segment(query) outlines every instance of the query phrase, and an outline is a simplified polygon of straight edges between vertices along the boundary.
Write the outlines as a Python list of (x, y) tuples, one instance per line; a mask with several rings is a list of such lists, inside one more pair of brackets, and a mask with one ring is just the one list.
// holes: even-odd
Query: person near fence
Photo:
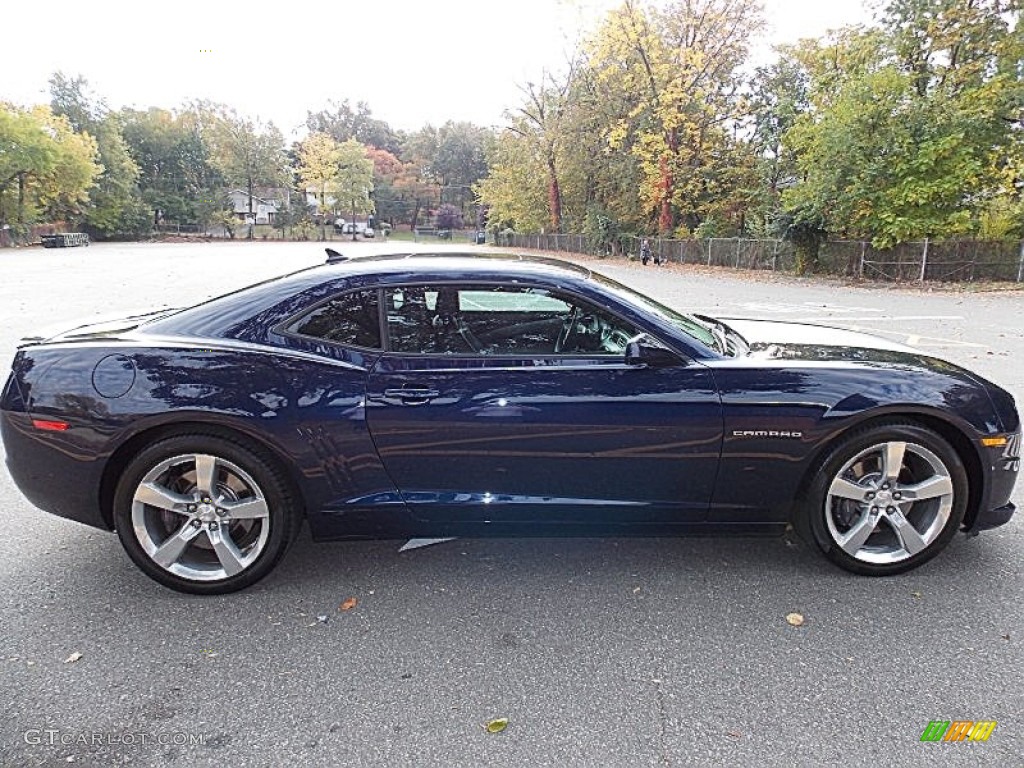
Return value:
[(644, 238), (641, 242), (640, 247), (640, 256), (642, 264), (646, 266), (651, 258), (651, 248), (648, 239)]

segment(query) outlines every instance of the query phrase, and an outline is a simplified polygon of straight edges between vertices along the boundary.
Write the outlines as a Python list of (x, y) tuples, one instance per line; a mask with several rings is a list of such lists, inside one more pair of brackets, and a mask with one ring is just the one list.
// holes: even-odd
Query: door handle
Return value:
[(421, 388), (400, 388), (398, 389), (384, 389), (384, 397), (387, 399), (397, 399), (408, 405), (413, 405), (424, 404), (435, 398), (439, 397), (441, 393), (437, 390)]

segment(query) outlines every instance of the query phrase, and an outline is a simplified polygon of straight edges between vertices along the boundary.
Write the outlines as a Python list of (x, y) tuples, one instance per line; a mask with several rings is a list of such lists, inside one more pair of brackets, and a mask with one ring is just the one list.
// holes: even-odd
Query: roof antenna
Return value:
[(348, 258), (334, 249), (329, 247), (325, 249), (328, 258), (327, 258), (326, 264), (332, 264), (342, 262), (348, 260)]

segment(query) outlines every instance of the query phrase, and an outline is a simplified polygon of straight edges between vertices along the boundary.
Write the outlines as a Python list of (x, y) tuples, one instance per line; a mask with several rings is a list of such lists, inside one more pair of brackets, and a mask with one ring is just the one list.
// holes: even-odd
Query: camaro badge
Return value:
[(736, 437), (782, 438), (801, 438), (804, 434), (800, 431), (774, 430), (733, 430), (732, 435)]

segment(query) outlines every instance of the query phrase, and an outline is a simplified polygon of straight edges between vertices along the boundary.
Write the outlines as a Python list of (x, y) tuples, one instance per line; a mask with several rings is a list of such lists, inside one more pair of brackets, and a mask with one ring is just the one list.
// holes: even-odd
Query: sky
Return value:
[[(176, 107), (196, 97), (226, 103), (240, 112), (274, 122), (288, 138), (301, 135), (307, 111), (323, 109), (329, 100), (367, 101), (374, 116), (406, 131), (452, 119), (501, 126), (503, 112), (519, 103), (519, 85), (537, 77), (545, 69), (559, 70), (576, 41), (594, 28), (603, 12), (617, 0), (398, 0), (281, 3), (178, 0), (167, 4), (117, 0), (49, 0), (6, 4), (3, 14), (4, 35), (0, 47), (0, 99), (23, 105), (48, 102), (47, 81), (53, 71), (84, 76), (111, 107)], [(822, 35), (827, 29), (870, 20), (861, 0), (764, 0), (766, 25), (754, 48), (755, 59), (769, 60), (771, 45)]]

